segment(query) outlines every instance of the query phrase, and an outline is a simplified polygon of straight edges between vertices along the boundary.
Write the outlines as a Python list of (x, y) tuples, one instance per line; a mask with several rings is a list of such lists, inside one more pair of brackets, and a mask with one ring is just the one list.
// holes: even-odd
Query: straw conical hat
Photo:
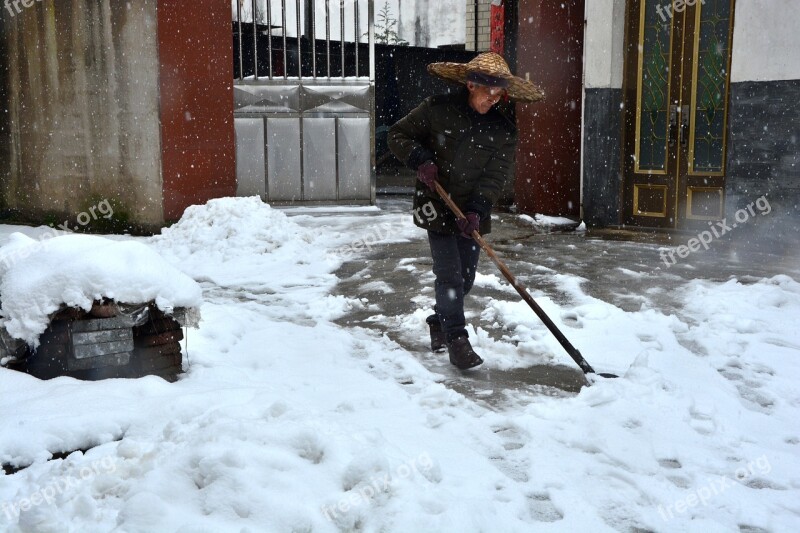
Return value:
[(509, 84), (506, 90), (511, 99), (520, 102), (536, 102), (544, 99), (544, 93), (542, 89), (531, 82), (513, 75), (503, 57), (493, 52), (486, 52), (480, 54), (467, 63), (442, 62), (428, 64), (427, 69), (430, 74), (446, 80), (466, 84), (467, 73), (474, 72), (508, 80)]

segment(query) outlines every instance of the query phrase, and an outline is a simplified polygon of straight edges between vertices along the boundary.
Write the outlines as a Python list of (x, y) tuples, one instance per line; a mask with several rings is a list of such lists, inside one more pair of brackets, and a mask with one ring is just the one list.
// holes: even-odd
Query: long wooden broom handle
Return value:
[[(477, 230), (473, 230), (472, 237), (486, 253), (522, 298), (533, 310), (585, 374), (596, 372), (552, 321), (544, 311), (536, 302), (523, 284), (519, 282), (484, 239)], [(462, 212), (439, 182), (435, 182), (436, 190), (451, 211), (460, 219), (466, 218)]]

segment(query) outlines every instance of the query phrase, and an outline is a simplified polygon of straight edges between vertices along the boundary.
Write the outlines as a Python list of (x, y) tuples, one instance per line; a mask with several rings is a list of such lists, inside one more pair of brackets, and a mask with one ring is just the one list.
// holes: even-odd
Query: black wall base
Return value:
[(584, 159), (583, 182), (583, 199), (584, 219), (588, 226), (606, 226), (619, 224), (620, 220), (622, 175), (620, 153), (621, 153), (622, 89), (585, 89)]
[[(734, 83), (731, 87), (728, 127), (728, 143), (726, 177), (726, 218), (733, 220), (737, 212), (765, 196), (770, 208), (768, 213), (761, 214), (762, 210), (756, 209), (757, 216), (749, 218), (742, 236), (763, 247), (768, 246), (783, 254), (800, 243), (800, 105), (800, 80)], [(585, 102), (583, 203), (584, 219), (589, 226), (607, 226), (620, 224), (621, 199), (620, 193), (623, 182), (620, 153), (621, 149), (622, 89), (586, 89)]]
[(728, 129), (728, 147), (726, 177), (726, 217), (731, 221), (737, 212), (765, 195), (771, 212), (751, 218), (746, 225), (751, 241), (782, 251), (797, 246), (800, 241), (800, 105), (800, 80), (780, 81), (734, 83), (731, 87)]

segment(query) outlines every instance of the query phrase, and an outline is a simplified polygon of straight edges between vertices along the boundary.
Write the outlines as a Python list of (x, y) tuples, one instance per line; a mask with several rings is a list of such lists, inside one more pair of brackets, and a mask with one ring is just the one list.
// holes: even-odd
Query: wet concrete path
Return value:
[[(667, 266), (662, 250), (684, 244), (693, 235), (618, 231), (562, 231), (537, 225), (517, 215), (500, 213), (487, 240), (511, 271), (535, 296), (539, 290), (563, 308), (560, 319), (569, 324), (572, 296), (554, 279), (558, 273), (582, 277), (581, 291), (627, 311), (655, 309), (665, 314), (680, 314), (684, 304), (677, 289), (693, 279), (724, 281), (735, 278), (744, 284), (782, 273), (800, 280), (800, 264), (797, 247), (766, 248), (748, 240), (743, 232), (737, 240), (714, 242), (708, 251), (702, 250)], [(416, 355), (427, 368), (440, 375), (447, 386), (478, 401), (496, 406), (523, 402), (538, 395), (571, 395), (587, 383), (578, 366), (537, 366), (507, 371), (483, 368), (462, 372), (449, 365), (446, 354), (430, 354), (427, 331), (410, 332), (391, 320), (429, 306), (433, 296), (430, 252), (424, 232), (420, 229), (418, 238), (411, 242), (375, 245), (369, 255), (348, 261), (335, 273), (341, 280), (334, 293), (366, 299), (381, 310), (357, 310), (337, 320), (340, 325), (376, 329)], [(489, 299), (519, 301), (515, 292), (484, 286), (475, 286), (464, 305), (468, 321), (498, 341), (504, 333), (498, 325), (480, 317)], [(378, 203), (383, 212), (411, 212), (410, 200), (383, 196)], [(502, 276), (486, 255), (481, 254), (479, 273)], [(591, 364), (589, 351), (578, 347)], [(382, 315), (390, 320), (376, 320), (375, 315)]]

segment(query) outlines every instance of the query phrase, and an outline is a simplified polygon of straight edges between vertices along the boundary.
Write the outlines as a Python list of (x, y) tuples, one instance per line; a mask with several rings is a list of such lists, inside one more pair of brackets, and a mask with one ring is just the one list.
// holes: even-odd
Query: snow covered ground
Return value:
[[(410, 351), (374, 329), (339, 326), (333, 321), (354, 309), (382, 314), (380, 294), (387, 280), (365, 279), (371, 294), (334, 295), (339, 265), (424, 237), (400, 209), (292, 210), (289, 216), (254, 199), (222, 199), (188, 210), (182, 221), (154, 239), (137, 239), (203, 287), (200, 329), (187, 332), (188, 372), (174, 385), (155, 378), (85, 382), (62, 378), (44, 382), (0, 368), (0, 463), (32, 466), (0, 478), (0, 531), (66, 532), (379, 531), (797, 531), (800, 527), (800, 393), (795, 379), (800, 372), (800, 283), (785, 274), (755, 280), (687, 281), (672, 291), (681, 308), (668, 314), (648, 304), (628, 311), (585, 292), (585, 279), (544, 264), (535, 267), (574, 304), (566, 314), (547, 292), (533, 291), (544, 308), (598, 369), (620, 373), (621, 379), (600, 381), (574, 395), (536, 395), (505, 406), (491, 405), (448, 388), (442, 374), (427, 367), (428, 354)], [(493, 272), (485, 269), (477, 284), (496, 287), (506, 296), (490, 302), (480, 320), (500, 323), (506, 336), (492, 339), (480, 328), (474, 336), (488, 362), (477, 372), (495, 372), (545, 363), (573, 364), (534, 316)], [(422, 296), (395, 323), (424, 340), (423, 322), (431, 297)], [(1, 227), (0, 245), (16, 230), (36, 238), (45, 228)], [(78, 449), (65, 459), (50, 459), (53, 453)], [(399, 256), (396, 268), (417, 268)], [(630, 270), (630, 276), (655, 276)], [(409, 301), (419, 291), (409, 286)]]

